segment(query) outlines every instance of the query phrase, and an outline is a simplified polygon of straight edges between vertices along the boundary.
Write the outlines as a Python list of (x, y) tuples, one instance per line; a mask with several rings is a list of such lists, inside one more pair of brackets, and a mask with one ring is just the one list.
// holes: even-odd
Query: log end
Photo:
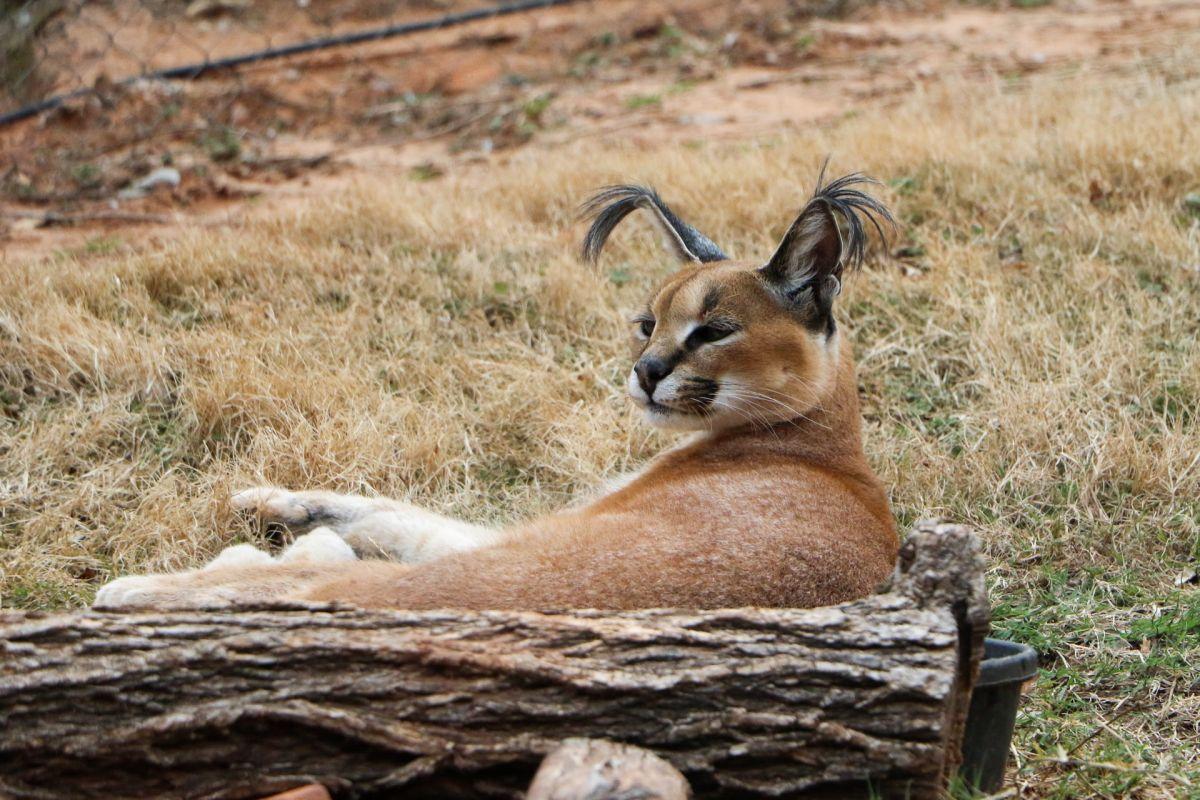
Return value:
[(663, 759), (645, 749), (604, 740), (579, 738), (567, 740), (544, 759), (528, 791), (527, 800), (615, 800), (633, 797), (660, 800), (685, 800), (691, 796), (689, 784), (680, 772)]

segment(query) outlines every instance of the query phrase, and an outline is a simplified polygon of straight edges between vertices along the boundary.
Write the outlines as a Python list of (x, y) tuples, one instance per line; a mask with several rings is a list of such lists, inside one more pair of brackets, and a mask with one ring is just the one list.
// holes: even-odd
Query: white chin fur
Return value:
[(709, 426), (703, 417), (696, 415), (670, 411), (663, 411), (639, 403), (645, 422), (654, 427), (666, 430), (686, 431), (693, 430), (707, 430)]

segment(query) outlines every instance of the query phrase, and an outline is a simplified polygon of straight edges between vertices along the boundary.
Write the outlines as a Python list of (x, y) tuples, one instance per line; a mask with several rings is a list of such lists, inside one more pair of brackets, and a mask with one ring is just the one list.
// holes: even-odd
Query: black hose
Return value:
[[(459, 25), (464, 23), (547, 7), (570, 4), (579, 0), (519, 0), (432, 19), (386, 26), (337, 36), (323, 37), (293, 44), (210, 61), (159, 70), (123, 79), (116, 84), (124, 87), (139, 80), (154, 79), (170, 80), (179, 79), (191, 80), (206, 73), (328, 48), (377, 40)], [(55, 96), (0, 115), (0, 127), (61, 106), (69, 100), (94, 92), (94, 88), (83, 88)]]

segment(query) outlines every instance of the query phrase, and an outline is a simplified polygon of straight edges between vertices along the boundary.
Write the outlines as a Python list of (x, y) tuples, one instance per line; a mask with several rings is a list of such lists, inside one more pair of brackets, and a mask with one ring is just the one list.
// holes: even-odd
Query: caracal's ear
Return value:
[(859, 173), (851, 173), (825, 184), (823, 166), (815, 193), (789, 228), (771, 259), (760, 271), (764, 277), (811, 327), (832, 333), (832, 301), (840, 292), (843, 273), (847, 267), (852, 269), (860, 266), (866, 252), (867, 240), (864, 218), (873, 226), (882, 239), (886, 240), (880, 221), (895, 225), (892, 215), (885, 206), (854, 186), (877, 182)]
[(652, 188), (633, 185), (617, 185), (603, 188), (580, 207), (581, 217), (594, 219), (583, 242), (583, 259), (591, 264), (595, 262), (613, 229), (632, 211), (639, 208), (647, 210), (661, 232), (666, 246), (679, 260), (691, 262), (710, 262), (728, 260), (728, 256), (708, 238), (678, 218)]

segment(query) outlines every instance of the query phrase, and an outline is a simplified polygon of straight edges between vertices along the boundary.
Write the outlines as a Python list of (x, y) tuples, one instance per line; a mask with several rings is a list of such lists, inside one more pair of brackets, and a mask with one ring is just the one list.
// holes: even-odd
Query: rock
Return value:
[(118, 193), (119, 199), (137, 199), (145, 196), (161, 186), (176, 187), (181, 183), (181, 174), (176, 168), (164, 167), (154, 170), (138, 181)]
[(186, 8), (186, 15), (191, 18), (210, 18), (229, 13), (239, 13), (249, 7), (249, 0), (195, 0)]
[(543, 761), (528, 792), (527, 800), (628, 800), (633, 797), (660, 800), (686, 800), (691, 797), (691, 790), (684, 776), (665, 760), (645, 749), (603, 740), (582, 738), (567, 740)]
[(697, 125), (702, 126), (722, 124), (731, 121), (732, 118), (728, 115), (715, 113), (696, 113), (698, 114), (683, 115), (678, 118), (678, 122), (683, 125)]

